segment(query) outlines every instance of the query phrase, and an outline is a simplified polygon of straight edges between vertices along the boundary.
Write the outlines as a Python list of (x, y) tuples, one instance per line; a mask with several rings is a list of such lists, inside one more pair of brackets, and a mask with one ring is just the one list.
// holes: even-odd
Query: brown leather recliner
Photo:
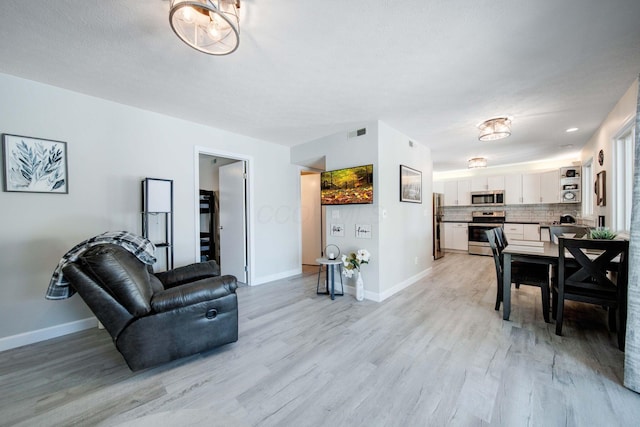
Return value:
[(151, 267), (144, 264), (128, 251), (117, 245), (104, 244), (90, 247), (75, 261), (64, 268), (63, 273), (106, 329), (131, 370), (135, 371), (194, 354), (225, 344), (238, 341), (238, 318), (236, 290), (237, 286), (236, 278), (230, 275), (220, 276), (219, 268), (214, 261), (194, 264), (153, 275)]

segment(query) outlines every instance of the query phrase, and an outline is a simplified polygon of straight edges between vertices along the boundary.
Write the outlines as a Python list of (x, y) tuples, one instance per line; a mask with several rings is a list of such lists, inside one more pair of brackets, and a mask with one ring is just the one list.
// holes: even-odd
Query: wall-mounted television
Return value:
[(321, 174), (321, 205), (327, 205), (368, 204), (373, 204), (373, 165), (364, 165), (355, 167), (323, 172)]

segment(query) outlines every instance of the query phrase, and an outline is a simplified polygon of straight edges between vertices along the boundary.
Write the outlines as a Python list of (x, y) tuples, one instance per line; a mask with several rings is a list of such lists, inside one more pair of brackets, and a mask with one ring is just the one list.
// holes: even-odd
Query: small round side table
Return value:
[[(318, 277), (316, 293), (319, 294), (330, 295), (332, 300), (334, 300), (336, 296), (344, 296), (344, 290), (342, 278), (342, 261), (339, 259), (332, 260), (324, 257), (320, 258), (316, 258), (316, 262), (320, 265)], [(326, 284), (324, 293), (319, 291), (320, 279), (323, 264), (327, 266), (326, 271)], [(338, 274), (340, 275), (341, 293), (335, 293), (335, 268), (338, 267)]]

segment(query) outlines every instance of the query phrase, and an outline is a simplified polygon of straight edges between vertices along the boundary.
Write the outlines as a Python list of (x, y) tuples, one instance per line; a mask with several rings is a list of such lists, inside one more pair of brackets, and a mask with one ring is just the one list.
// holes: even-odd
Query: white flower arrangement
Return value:
[(348, 255), (342, 255), (342, 261), (345, 268), (343, 270), (343, 275), (350, 279), (354, 274), (357, 270), (359, 272), (362, 264), (368, 264), (370, 259), (371, 254), (365, 249), (360, 249), (355, 253), (351, 253), (347, 256)]

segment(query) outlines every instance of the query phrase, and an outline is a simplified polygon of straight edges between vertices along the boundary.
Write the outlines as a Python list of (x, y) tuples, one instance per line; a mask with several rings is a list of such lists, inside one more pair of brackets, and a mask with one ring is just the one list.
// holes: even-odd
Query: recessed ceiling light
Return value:
[(577, 127), (572, 127), (565, 130), (567, 131), (565, 132), (570, 133), (575, 132), (579, 130)]

